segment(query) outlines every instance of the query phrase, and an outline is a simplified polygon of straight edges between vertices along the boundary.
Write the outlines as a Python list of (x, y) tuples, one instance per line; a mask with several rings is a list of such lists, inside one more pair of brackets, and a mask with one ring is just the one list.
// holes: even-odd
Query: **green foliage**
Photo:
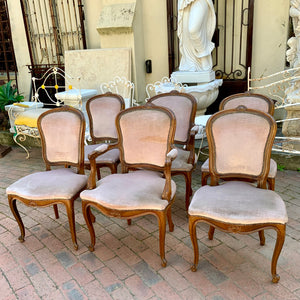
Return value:
[(24, 98), (24, 96), (18, 93), (17, 89), (12, 87), (11, 85), (12, 81), (9, 81), (9, 82), (0, 86), (0, 111), (4, 112), (5, 110), (5, 106), (8, 105), (18, 102), (21, 102)]
[(297, 172), (300, 172), (300, 168), (297, 168)]
[(279, 165), (278, 163), (277, 168), (279, 171), (284, 171), (285, 167), (284, 165)]

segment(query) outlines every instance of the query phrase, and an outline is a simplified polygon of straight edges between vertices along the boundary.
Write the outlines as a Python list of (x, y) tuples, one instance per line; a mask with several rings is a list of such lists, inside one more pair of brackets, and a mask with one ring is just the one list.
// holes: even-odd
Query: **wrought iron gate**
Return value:
[(68, 50), (85, 49), (86, 47), (86, 43), (84, 25), (84, 18), (82, 0), (21, 0), (21, 3), (25, 26), (28, 42), (32, 67), (33, 66), (44, 65), (55, 65), (62, 66), (64, 63), (64, 51)]
[[(252, 46), (253, 24), (254, 0), (213, 0), (217, 19), (217, 24), (215, 34), (213, 40), (216, 47), (212, 53), (214, 65), (214, 69), (217, 78), (223, 78), (223, 85), (220, 87), (219, 96), (215, 103), (207, 109), (207, 113), (217, 111), (220, 100), (231, 94), (247, 91), (247, 67), (251, 66)], [(178, 0), (167, 0), (168, 18), (169, 46), (169, 70), (170, 74), (178, 67), (180, 58), (177, 31), (177, 10)]]
[[(28, 66), (31, 73), (32, 77), (41, 78), (46, 71), (51, 67), (56, 66), (64, 70), (64, 51), (70, 50), (86, 49), (86, 43), (84, 23), (84, 16), (82, 0), (20, 0), (22, 8), (23, 15), (29, 50), (31, 62)], [(49, 101), (46, 95), (40, 94), (40, 100), (47, 104)], [(64, 86), (64, 77), (59, 77), (60, 82), (57, 83), (61, 86)], [(50, 97), (53, 98), (52, 91)]]

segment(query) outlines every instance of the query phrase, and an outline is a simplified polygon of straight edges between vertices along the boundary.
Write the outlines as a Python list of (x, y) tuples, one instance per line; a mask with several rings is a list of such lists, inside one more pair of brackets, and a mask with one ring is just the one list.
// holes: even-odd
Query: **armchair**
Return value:
[(195, 142), (195, 136), (198, 131), (198, 126), (194, 126), (194, 122), (196, 113), (197, 105), (195, 98), (190, 94), (179, 92), (175, 90), (168, 93), (159, 94), (148, 99), (148, 103), (168, 108), (168, 109), (172, 110), (176, 118), (176, 129), (174, 143), (177, 144), (178, 155), (172, 164), (171, 171), (172, 175), (183, 175), (185, 179), (186, 184), (185, 203), (186, 209), (187, 211), (192, 193), (191, 183), (192, 181), (192, 174), (197, 162), (197, 158), (195, 154), (194, 144)]
[[(175, 130), (175, 118), (171, 111), (164, 108), (147, 105), (130, 108), (119, 113), (116, 119), (116, 123), (118, 134), (118, 142), (114, 145), (100, 145), (89, 157), (91, 164), (91, 171), (89, 179), (88, 190), (81, 192), (83, 214), (90, 233), (91, 239), (90, 251), (94, 251), (95, 241), (95, 233), (92, 222), (91, 213), (91, 206), (107, 216), (127, 219), (129, 226), (132, 218), (150, 214), (157, 216), (159, 227), (159, 238), (160, 254), (162, 266), (166, 266), (165, 253), (165, 242), (166, 220), (168, 218), (169, 230), (173, 231), (174, 227), (171, 217), (171, 206), (175, 198), (176, 184), (171, 179), (171, 160), (175, 158), (177, 151), (172, 146)], [(110, 174), (96, 183), (96, 156), (116, 147), (120, 150), (120, 159), (122, 167), (122, 174)]]
[[(99, 146), (99, 143), (109, 143), (117, 141), (117, 132), (115, 122), (116, 117), (119, 112), (125, 108), (124, 99), (119, 95), (108, 92), (104, 94), (94, 96), (88, 100), (86, 106), (90, 127), (90, 133), (92, 144), (84, 146), (85, 156), (84, 163), (86, 169), (90, 169), (90, 162), (87, 156), (91, 153)], [(112, 173), (116, 173), (119, 162), (119, 149), (113, 149), (96, 158), (97, 175), (99, 180), (101, 178), (100, 171), (100, 167), (109, 167)]]
[(20, 241), (24, 243), (25, 233), (24, 225), (16, 205), (17, 200), (28, 206), (39, 207), (54, 205), (55, 216), (58, 218), (58, 211), (57, 204), (64, 204), (66, 208), (74, 248), (78, 250), (75, 228), (74, 201), (78, 198), (79, 194), (87, 186), (87, 177), (84, 173), (84, 144), (85, 122), (83, 114), (76, 109), (67, 106), (65, 107), (49, 110), (40, 115), (37, 125), (41, 137), (43, 158), (46, 165), (46, 171), (31, 174), (20, 179), (8, 187), (6, 191), (10, 208), (19, 226), (21, 232)]
[[(196, 226), (198, 222), (208, 223), (210, 227), (208, 235), (209, 239), (213, 239), (215, 228), (228, 232), (245, 234), (259, 231), (260, 245), (265, 244), (264, 229), (274, 229), (277, 233), (277, 239), (272, 259), (271, 266), (272, 282), (277, 283), (280, 278), (276, 272), (277, 263), (284, 241), (286, 224), (288, 219), (285, 204), (281, 197), (273, 191), (266, 189), (266, 182), (269, 171), (272, 146), (276, 132), (276, 123), (270, 115), (256, 110), (249, 110), (243, 105), (234, 110), (223, 110), (213, 115), (209, 120), (206, 127), (206, 131), (210, 150), (209, 155), (209, 168), (211, 176), (211, 186), (206, 185), (199, 188), (195, 193), (190, 204), (188, 213), (189, 217), (189, 229), (194, 251), (194, 263), (191, 271), (196, 271), (199, 258), (199, 254), (196, 233)], [(248, 181), (255, 181), (257, 185), (254, 185)], [(225, 180), (222, 184), (220, 180)]]
[[(220, 104), (219, 110), (233, 109), (238, 107), (239, 105), (243, 105), (250, 109), (253, 109), (267, 113), (273, 116), (274, 112), (274, 102), (268, 97), (264, 95), (256, 94), (247, 92), (245, 93), (241, 93), (232, 95), (223, 99)], [(271, 190), (275, 190), (275, 179), (277, 172), (277, 163), (271, 158), (270, 168), (267, 180), (268, 184), (268, 188)], [(207, 181), (210, 175), (209, 172), (209, 158), (201, 165), (202, 179), (202, 186), (207, 184)]]

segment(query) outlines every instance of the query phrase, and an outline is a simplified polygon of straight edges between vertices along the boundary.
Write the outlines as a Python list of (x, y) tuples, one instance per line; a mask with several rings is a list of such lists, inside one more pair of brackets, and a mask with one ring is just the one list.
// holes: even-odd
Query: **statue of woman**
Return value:
[(212, 0), (178, 0), (178, 35), (180, 42), (181, 59), (179, 69), (181, 71), (207, 71), (212, 69), (212, 62), (211, 53), (214, 48), (214, 43), (211, 41), (215, 30), (216, 22), (216, 17), (213, 5)]

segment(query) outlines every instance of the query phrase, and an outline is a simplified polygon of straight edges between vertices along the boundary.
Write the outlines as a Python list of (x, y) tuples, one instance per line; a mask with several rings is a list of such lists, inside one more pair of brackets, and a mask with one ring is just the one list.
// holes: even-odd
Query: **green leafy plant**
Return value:
[(300, 168), (297, 168), (297, 172), (300, 172)]
[(9, 81), (9, 82), (0, 86), (0, 111), (3, 112), (5, 111), (5, 106), (8, 105), (18, 102), (21, 102), (24, 98), (24, 96), (18, 93), (17, 88), (16, 88), (11, 85), (12, 81)]
[(285, 166), (283, 165), (278, 164), (277, 167), (278, 170), (280, 171), (284, 171), (285, 170)]

